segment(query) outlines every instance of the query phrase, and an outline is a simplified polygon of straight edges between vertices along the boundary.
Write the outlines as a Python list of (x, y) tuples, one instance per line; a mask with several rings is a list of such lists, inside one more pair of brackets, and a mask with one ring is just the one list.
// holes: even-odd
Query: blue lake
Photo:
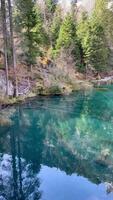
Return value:
[(0, 112), (0, 117), (4, 122), (0, 127), (0, 200), (83, 200), (113, 200), (113, 85), (93, 89), (92, 91), (83, 91), (77, 92), (68, 96), (38, 97), (20, 105), (8, 108)]

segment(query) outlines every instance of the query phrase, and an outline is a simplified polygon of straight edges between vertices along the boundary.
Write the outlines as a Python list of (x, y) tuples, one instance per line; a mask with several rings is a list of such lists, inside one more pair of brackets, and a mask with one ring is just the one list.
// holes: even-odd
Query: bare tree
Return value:
[(5, 0), (1, 0), (1, 14), (2, 24), (3, 34), (4, 48), (4, 65), (6, 73), (6, 95), (9, 95), (9, 80), (8, 65), (8, 54), (7, 50), (8, 46), (7, 48), (8, 44), (7, 46), (7, 30), (6, 15), (6, 5)]
[(10, 34), (11, 44), (12, 58), (12, 62), (14, 73), (14, 78), (13, 76), (14, 80), (14, 96), (18, 96), (18, 86), (17, 82), (16, 69), (16, 64), (15, 51), (14, 40), (13, 25), (12, 10), (11, 0), (8, 0), (8, 7), (9, 15), (10, 29)]

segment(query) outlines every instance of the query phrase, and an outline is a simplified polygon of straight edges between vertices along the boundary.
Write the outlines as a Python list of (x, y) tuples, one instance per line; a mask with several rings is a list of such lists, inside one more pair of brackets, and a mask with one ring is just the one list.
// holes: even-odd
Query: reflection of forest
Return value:
[[(17, 107), (11, 116), (12, 123), (8, 126), (2, 126), (0, 130), (0, 149), (1, 155), (0, 160), (2, 162), (6, 153), (12, 155), (12, 161), (8, 161), (12, 164), (12, 184), (9, 185), (14, 188), (13, 193), (14, 196), (18, 196), (17, 199), (26, 199), (31, 194), (35, 195), (35, 199), (39, 199), (41, 195), (38, 189), (40, 182), (36, 174), (40, 171), (41, 164), (51, 167), (57, 167), (69, 174), (76, 173), (88, 178), (92, 182), (97, 184), (104, 182), (113, 183), (113, 123), (113, 118), (113, 98), (109, 102), (105, 94), (103, 95), (99, 92), (93, 92), (89, 94), (83, 92), (66, 97), (41, 98), (37, 101), (28, 102), (24, 105)], [(2, 181), (3, 176), (0, 181), (0, 191), (3, 191)], [(28, 182), (32, 180), (32, 188), (28, 189), (30, 187)], [(8, 167), (9, 172), (10, 174), (10, 169)], [(11, 113), (11, 110), (7, 112)]]
[(33, 199), (39, 200), (41, 196), (41, 192), (39, 191), (40, 181), (36, 173), (33, 172), (31, 164), (27, 164), (25, 160), (24, 159), (20, 159), (20, 162), (18, 157), (13, 158), (9, 155), (7, 154), (2, 155), (4, 156), (0, 155), (0, 200), (29, 200), (27, 199), (35, 200)]

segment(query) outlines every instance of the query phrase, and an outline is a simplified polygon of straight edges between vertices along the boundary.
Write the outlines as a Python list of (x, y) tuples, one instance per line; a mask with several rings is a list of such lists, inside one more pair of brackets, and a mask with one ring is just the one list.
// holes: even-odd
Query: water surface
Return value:
[(0, 127), (0, 200), (82, 200), (113, 200), (113, 86), (106, 86), (104, 87), (95, 89), (92, 91), (83, 91), (75, 93), (69, 96), (43, 97), (39, 97), (34, 100), (30, 100), (24, 104), (19, 106), (8, 108), (0, 113), (1, 117), (6, 119), (6, 123)]

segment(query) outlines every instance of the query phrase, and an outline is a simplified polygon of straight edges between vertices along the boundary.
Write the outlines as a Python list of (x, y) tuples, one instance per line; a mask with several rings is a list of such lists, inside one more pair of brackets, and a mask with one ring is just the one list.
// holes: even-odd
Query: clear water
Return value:
[(61, 97), (41, 97), (19, 106), (12, 107), (1, 112), (1, 117), (5, 119), (7, 123), (6, 123), (0, 127), (0, 200), (82, 200), (113, 200), (113, 86), (105, 86), (105, 87), (94, 89), (93, 91), (85, 92), (78, 92), (69, 96)]

